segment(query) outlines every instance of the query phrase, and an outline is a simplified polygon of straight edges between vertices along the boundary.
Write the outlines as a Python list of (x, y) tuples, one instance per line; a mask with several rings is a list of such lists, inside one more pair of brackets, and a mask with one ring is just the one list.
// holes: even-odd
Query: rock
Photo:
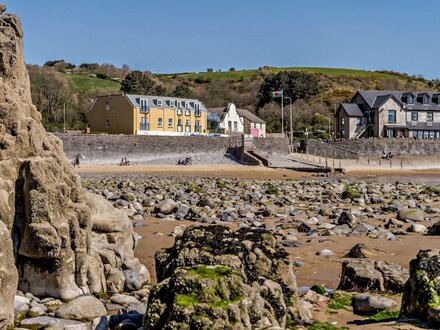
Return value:
[(356, 221), (355, 217), (350, 213), (347, 211), (343, 211), (339, 217), (334, 223), (337, 225), (348, 225), (352, 229)]
[(319, 294), (312, 290), (308, 290), (305, 295), (304, 294), (301, 298), (313, 304), (317, 304), (329, 302), (330, 300), (330, 298), (325, 296), (321, 294)]
[(403, 222), (395, 219), (390, 219), (384, 227), (387, 229), (397, 229), (402, 228), (403, 224)]
[(64, 319), (68, 319), (86, 322), (92, 321), (94, 319), (106, 315), (107, 313), (106, 309), (103, 304), (100, 300), (92, 296), (88, 295), (84, 295), (76, 298), (67, 304), (58, 309), (54, 316)]
[(117, 304), (125, 306), (132, 304), (136, 304), (141, 303), (139, 300), (134, 297), (122, 294), (116, 294), (111, 297), (111, 302)]
[(169, 198), (166, 199), (158, 203), (155, 208), (155, 212), (157, 213), (161, 213), (165, 215), (168, 215), (174, 212), (179, 208), (179, 204)]
[(331, 256), (335, 254), (330, 250), (328, 249), (324, 249), (316, 253), (316, 255), (321, 256)]
[(7, 228), (3, 222), (0, 214), (0, 329), (4, 328), (13, 323), (14, 317), (14, 307), (18, 304), (28, 304), (29, 299), (15, 295), (18, 281), (17, 271), (14, 266), (15, 262), (14, 258), (11, 238)]
[(23, 320), (20, 325), (22, 328), (33, 329), (44, 329), (65, 330), (90, 330), (90, 327), (88, 323), (79, 322), (79, 321), (61, 319), (47, 316), (41, 316), (39, 317), (31, 318)]
[(351, 259), (349, 260), (345, 260), (342, 265), (342, 272), (340, 282), (338, 286), (338, 290), (348, 291), (363, 292), (390, 293), (398, 293), (402, 292), (405, 283), (409, 276), (407, 268), (406, 270), (397, 265), (391, 263), (366, 259)]
[(171, 236), (176, 237), (178, 237), (182, 235), (184, 231), (184, 227), (182, 226), (176, 226), (173, 230), (171, 234)]
[[(177, 324), (184, 326), (182, 330), (197, 327), (221, 329), (233, 327), (250, 328), (285, 328), (289, 310), (286, 304), (296, 293), (296, 282), (288, 255), (277, 242), (276, 238), (268, 230), (260, 229), (243, 228), (234, 232), (226, 227), (217, 225), (207, 226), (192, 226), (187, 228), (182, 236), (177, 238), (173, 248), (160, 250), (156, 254), (156, 267), (157, 277), (160, 282), (152, 291), (149, 300), (145, 328), (152, 329), (159, 326), (157, 322), (161, 320), (161, 328), (173, 327)], [(190, 315), (201, 315), (195, 319)], [(212, 290), (212, 288), (222, 288), (219, 290)]]
[(440, 250), (420, 250), (417, 257), (410, 262), (410, 276), (403, 293), (401, 309), (401, 315), (421, 319), (419, 320), (427, 321), (429, 326), (436, 329), (440, 328), (440, 310), (439, 306), (440, 288), (439, 284), (440, 272)]
[(427, 229), (424, 225), (418, 224), (412, 224), (407, 228), (407, 232), (420, 233), (424, 234), (427, 233)]
[(440, 234), (440, 221), (437, 222), (428, 228), (427, 234), (431, 236), (439, 236)]
[(424, 212), (418, 209), (404, 209), (400, 211), (399, 211), (397, 215), (398, 220), (409, 221), (407, 220), (412, 221), (419, 222), (424, 221)]
[(299, 299), (297, 303), (297, 309), (300, 317), (302, 321), (306, 324), (313, 324), (313, 313), (312, 315), (313, 306), (310, 302), (300, 299)]
[(370, 258), (376, 255), (375, 253), (367, 248), (365, 244), (361, 243), (358, 243), (352, 248), (350, 250), (345, 256), (345, 258)]
[(6, 6), (7, 5), (1, 4), (0, 5), (0, 14), (3, 14), (6, 10), (7, 9)]
[(389, 298), (377, 295), (371, 294), (362, 294), (352, 297), (352, 305), (354, 314), (366, 316), (374, 315), (382, 311), (389, 311), (397, 307), (397, 303), (393, 300)]

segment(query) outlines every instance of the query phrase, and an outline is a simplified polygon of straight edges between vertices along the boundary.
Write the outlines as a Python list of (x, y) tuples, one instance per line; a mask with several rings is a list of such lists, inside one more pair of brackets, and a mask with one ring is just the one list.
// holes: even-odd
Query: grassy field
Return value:
[(118, 91), (120, 87), (119, 83), (114, 81), (96, 78), (88, 77), (88, 76), (68, 74), (64, 74), (65, 77), (71, 80), (76, 90), (80, 91), (92, 89), (113, 89), (116, 91)]
[[(273, 68), (270, 69), (275, 73), (282, 71), (302, 71), (312, 73), (322, 74), (330, 76), (366, 77), (369, 77), (377, 79), (396, 78), (401, 78), (398, 76), (392, 75), (370, 71), (353, 69), (333, 68), (305, 67)], [(211, 78), (212, 80), (227, 79), (235, 80), (248, 78), (259, 74), (258, 70), (244, 70), (240, 71), (214, 72), (186, 73), (181, 75), (182, 77), (191, 78), (195, 78), (199, 77), (206, 78)]]

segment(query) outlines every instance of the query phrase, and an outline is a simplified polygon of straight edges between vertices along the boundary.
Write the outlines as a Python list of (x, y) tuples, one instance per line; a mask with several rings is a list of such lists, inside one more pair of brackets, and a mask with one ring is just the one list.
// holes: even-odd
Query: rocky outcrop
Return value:
[[(31, 100), (29, 77), (23, 60), (22, 27), (17, 16), (3, 13), (0, 17), (0, 222), (7, 227), (13, 242), (1, 240), (0, 244), (7, 244), (1, 253), (8, 258), (8, 271), (12, 274), (14, 263), (9, 256), (14, 255), (19, 277), (18, 289), (41, 296), (47, 296), (69, 300), (83, 294), (94, 293), (103, 293), (122, 290), (128, 281), (123, 271), (130, 270), (130, 279), (137, 276), (141, 285), (148, 279), (145, 270), (133, 256), (135, 241), (130, 221), (120, 213), (99, 213), (94, 206), (98, 204), (104, 209), (111, 209), (111, 204), (101, 199), (92, 201), (82, 188), (79, 177), (75, 173), (71, 165), (65, 158), (60, 140), (52, 135), (46, 133), (41, 123), (41, 117)], [(10, 290), (15, 291), (14, 275), (0, 283), (0, 296), (8, 299), (0, 308), (10, 305)], [(108, 280), (110, 274), (119, 280), (116, 284)], [(0, 274), (4, 263), (1, 259)]]
[(12, 324), (14, 317), (14, 297), (18, 281), (18, 277), (16, 269), (12, 266), (14, 263), (14, 259), (12, 247), (12, 242), (10, 238), (10, 234), (5, 225), (0, 220), (0, 329), (4, 329), (7, 325)]
[(418, 318), (422, 320), (427, 321), (431, 328), (440, 328), (440, 250), (421, 250), (415, 259), (410, 262), (410, 277), (406, 284), (402, 298), (401, 315)]
[(402, 292), (405, 284), (409, 276), (408, 270), (394, 264), (386, 262), (364, 259), (353, 259), (349, 260), (345, 260), (342, 265), (342, 272), (340, 282), (338, 286), (338, 290), (359, 292), (396, 293)]
[(156, 255), (156, 269), (159, 283), (150, 296), (145, 323), (145, 329), (177, 328), (182, 329), (204, 329), (213, 328), (242, 329), (264, 328), (269, 327), (284, 328), (288, 315), (296, 296), (296, 281), (286, 252), (281, 248), (272, 234), (265, 230), (257, 229), (242, 229), (235, 232), (223, 226), (193, 226), (186, 229), (182, 236), (178, 238), (172, 248), (159, 251)]

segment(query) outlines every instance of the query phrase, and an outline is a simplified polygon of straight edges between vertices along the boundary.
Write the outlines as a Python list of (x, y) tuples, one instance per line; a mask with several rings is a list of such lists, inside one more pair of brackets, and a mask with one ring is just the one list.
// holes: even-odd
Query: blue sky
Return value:
[(41, 64), (49, 60), (62, 58), (76, 64), (87, 62), (112, 63), (116, 65), (128, 64), (131, 68), (156, 72), (171, 72), (204, 71), (209, 67), (226, 70), (231, 66), (238, 69), (255, 68), (265, 65), (282, 67), (289, 66), (312, 66), (353, 68), (373, 70), (386, 69), (422, 75), (428, 78), (440, 78), (440, 43), (438, 38), (440, 30), (440, 1), (436, 0), (271, 0), (127, 0), (123, 1), (101, 0), (3, 0), (10, 12), (17, 13), (22, 19), (25, 32), (25, 58), (28, 63)]

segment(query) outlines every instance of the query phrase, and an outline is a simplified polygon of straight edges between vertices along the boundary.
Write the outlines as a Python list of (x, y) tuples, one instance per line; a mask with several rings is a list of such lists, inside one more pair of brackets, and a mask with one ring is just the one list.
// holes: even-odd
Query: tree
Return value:
[(233, 67), (232, 67), (228, 69), (230, 70), (228, 71), (233, 72), (237, 70)]
[(291, 71), (284, 71), (276, 74), (272, 74), (264, 78), (264, 80), (260, 87), (259, 91), (257, 95), (258, 99), (258, 108), (261, 108), (272, 100), (272, 91), (284, 90), (284, 95), (292, 98), (292, 102), (299, 100), (307, 100), (321, 91), (318, 78), (314, 75), (303, 72)]
[(125, 78), (121, 83), (121, 91), (126, 93), (133, 94), (153, 95), (157, 95), (162, 96), (166, 94), (166, 90), (161, 86), (156, 84), (155, 81), (146, 74), (139, 71), (131, 71)]
[(186, 98), (193, 98), (193, 94), (191, 90), (188, 85), (182, 84), (178, 84), (180, 85), (177, 85), (173, 92), (173, 96), (177, 97)]

